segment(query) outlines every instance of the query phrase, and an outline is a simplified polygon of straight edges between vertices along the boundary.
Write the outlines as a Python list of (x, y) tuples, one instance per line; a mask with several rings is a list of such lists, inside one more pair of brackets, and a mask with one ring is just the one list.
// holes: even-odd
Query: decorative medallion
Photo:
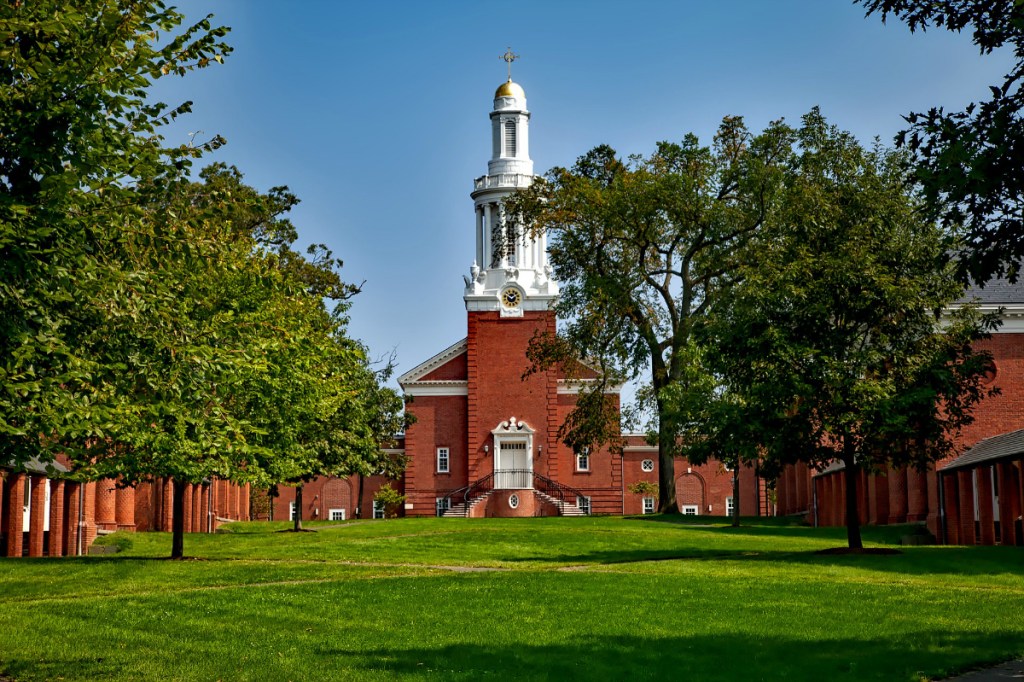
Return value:
[(519, 497), (517, 494), (514, 493), (509, 496), (508, 501), (510, 508), (515, 509), (518, 507), (520, 502)]

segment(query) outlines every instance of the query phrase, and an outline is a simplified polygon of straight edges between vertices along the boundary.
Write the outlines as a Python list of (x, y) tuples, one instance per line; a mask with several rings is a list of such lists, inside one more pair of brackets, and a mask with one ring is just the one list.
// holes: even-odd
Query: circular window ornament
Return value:
[(648, 472), (652, 472), (654, 469), (654, 463), (652, 459), (644, 459), (641, 463), (641, 467), (642, 471)]
[(514, 493), (509, 496), (508, 501), (510, 508), (515, 509), (518, 507), (520, 502), (518, 494)]

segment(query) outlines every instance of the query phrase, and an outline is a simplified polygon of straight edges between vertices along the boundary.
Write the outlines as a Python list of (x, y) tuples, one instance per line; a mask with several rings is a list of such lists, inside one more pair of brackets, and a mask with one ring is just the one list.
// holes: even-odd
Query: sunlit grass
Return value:
[[(285, 524), (234, 524), (218, 535), (188, 535), (185, 548), (192, 561), (168, 562), (170, 536), (156, 533), (111, 537), (126, 549), (118, 555), (77, 559), (0, 561), (0, 671), (16, 679), (281, 679), (642, 679), (687, 678), (705, 680), (788, 679), (911, 680), (1024, 654), (1024, 554), (1020, 549), (911, 547), (894, 556), (822, 556), (814, 551), (843, 544), (844, 531), (753, 521), (738, 530), (707, 519), (593, 518), (580, 519), (462, 520), (419, 519), (312, 524), (317, 533), (277, 533)], [(868, 529), (867, 545), (893, 544), (904, 528)]]

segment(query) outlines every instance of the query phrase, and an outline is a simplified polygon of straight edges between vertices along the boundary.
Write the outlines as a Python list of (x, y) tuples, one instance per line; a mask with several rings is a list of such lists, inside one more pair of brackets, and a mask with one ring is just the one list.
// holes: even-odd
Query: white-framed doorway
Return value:
[(494, 446), (494, 489), (533, 489), (533, 450), (534, 430), (512, 416), (492, 431)]

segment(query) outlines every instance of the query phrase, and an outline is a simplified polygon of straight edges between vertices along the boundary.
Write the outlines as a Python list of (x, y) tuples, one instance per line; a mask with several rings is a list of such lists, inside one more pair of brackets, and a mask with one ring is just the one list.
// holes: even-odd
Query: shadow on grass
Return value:
[(744, 633), (666, 637), (567, 637), (563, 644), (529, 644), (523, 641), (506, 644), (457, 643), (435, 648), (404, 647), (397, 643), (366, 650), (328, 649), (318, 653), (368, 673), (450, 679), (606, 679), (691, 679), (707, 681), (776, 679), (797, 680), (907, 680), (941, 676), (1020, 655), (1020, 638), (1012, 635), (958, 636), (942, 631), (913, 632), (913, 642), (876, 638), (804, 640), (775, 635), (759, 637)]

